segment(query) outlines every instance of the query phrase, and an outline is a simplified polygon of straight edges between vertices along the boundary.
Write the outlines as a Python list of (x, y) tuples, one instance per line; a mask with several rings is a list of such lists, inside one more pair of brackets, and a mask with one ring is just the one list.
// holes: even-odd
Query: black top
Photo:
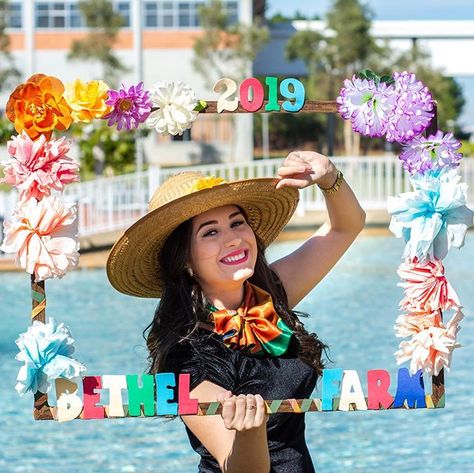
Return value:
[[(166, 372), (187, 373), (191, 375), (191, 390), (205, 380), (215, 383), (236, 395), (243, 394), (259, 394), (265, 399), (298, 399), (310, 397), (317, 381), (317, 375), (314, 369), (299, 359), (297, 355), (298, 341), (293, 334), (287, 354), (279, 357), (253, 357), (225, 346), (219, 334), (199, 328), (191, 340), (175, 346), (169, 353), (166, 364)], [(271, 473), (314, 473), (314, 468), (306, 444), (304, 435), (305, 427), (304, 414), (281, 413), (270, 415), (267, 424), (267, 434), (271, 464)], [(198, 473), (221, 473), (218, 463), (187, 426), (186, 431), (192, 448), (201, 456)]]

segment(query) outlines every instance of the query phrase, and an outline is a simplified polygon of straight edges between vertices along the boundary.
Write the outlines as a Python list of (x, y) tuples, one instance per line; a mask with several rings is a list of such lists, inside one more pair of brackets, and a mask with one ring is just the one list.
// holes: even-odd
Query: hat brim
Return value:
[(181, 223), (211, 209), (227, 205), (239, 205), (245, 212), (250, 226), (266, 247), (275, 239), (290, 219), (296, 209), (299, 198), (298, 190), (291, 187), (275, 188), (278, 178), (261, 178), (221, 184), (183, 196), (147, 213), (131, 226), (124, 233), (114, 244), (109, 255), (106, 266), (107, 276), (113, 287), (124, 294), (148, 298), (161, 298), (163, 288), (159, 258), (161, 250), (166, 240)]

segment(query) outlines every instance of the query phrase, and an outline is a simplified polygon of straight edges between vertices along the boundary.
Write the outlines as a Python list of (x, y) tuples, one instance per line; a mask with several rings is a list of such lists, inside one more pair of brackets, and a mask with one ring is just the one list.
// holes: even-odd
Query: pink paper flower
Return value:
[(396, 101), (395, 106), (389, 118), (389, 122), (386, 135), (386, 140), (391, 142), (396, 141), (401, 143), (405, 143), (411, 140), (416, 136), (422, 133), (429, 125), (434, 115), (433, 110), (434, 102), (431, 94), (428, 88), (421, 81), (417, 80), (415, 74), (405, 71), (400, 73), (396, 72), (393, 75), (395, 90)]
[(79, 242), (77, 236), (77, 220), (76, 216), (77, 210), (75, 204), (67, 204), (57, 197), (53, 196), (48, 196), (39, 201), (32, 199), (18, 203), (13, 215), (13, 222), (4, 222), (5, 238), (0, 248), (3, 252), (16, 254), (16, 262), (29, 273), (35, 275), (35, 282), (54, 277), (61, 278), (68, 271), (77, 265), (79, 256)]
[(389, 117), (392, 112), (396, 98), (394, 94), (395, 90), (394, 86), (383, 83), (376, 84), (373, 80), (359, 78), (354, 75), (351, 81), (346, 79), (337, 99), (339, 106), (339, 112), (342, 118), (351, 120), (353, 130), (363, 135), (374, 137), (381, 137), (386, 133)]
[(411, 312), (407, 314), (400, 315), (397, 319), (394, 328), (396, 337), (404, 338), (413, 336), (424, 330), (434, 326), (440, 326), (441, 322), (441, 313), (438, 311), (433, 311), (431, 312)]
[(422, 325), (427, 323), (427, 319), (422, 321), (418, 331), (414, 334), (410, 340), (401, 342), (398, 350), (395, 354), (397, 365), (410, 360), (410, 371), (413, 375), (420, 369), (430, 375), (438, 375), (442, 368), (449, 369), (452, 355), (452, 351), (460, 346), (456, 340), (457, 334), (460, 329), (458, 323), (463, 317), (462, 311), (458, 310), (445, 327), (442, 323), (425, 327)]
[(461, 308), (461, 303), (455, 291), (446, 279), (444, 272), (444, 267), (441, 261), (435, 258), (422, 265), (415, 258), (413, 262), (407, 260), (399, 266), (397, 272), (401, 279), (406, 280), (397, 285), (405, 289), (405, 297), (400, 303), (400, 309), (412, 312), (425, 312), (437, 310), (446, 310), (450, 308)]
[(7, 145), (7, 149), (12, 159), (3, 161), (5, 178), (0, 181), (17, 187), (19, 194), (19, 200), (25, 201), (31, 198), (39, 200), (51, 194), (52, 189), (62, 192), (66, 184), (79, 181), (78, 171), (79, 164), (67, 155), (70, 148), (68, 143), (64, 137), (58, 140), (51, 140), (47, 141), (45, 136), (41, 135), (35, 142), (24, 131), (18, 136), (13, 136)]

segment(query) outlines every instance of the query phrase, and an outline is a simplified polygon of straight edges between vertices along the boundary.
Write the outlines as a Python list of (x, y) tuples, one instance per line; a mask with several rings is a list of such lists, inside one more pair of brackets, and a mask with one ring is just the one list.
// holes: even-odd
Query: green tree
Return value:
[[(324, 34), (312, 30), (299, 31), (288, 42), (285, 53), (288, 60), (300, 59), (305, 63), (308, 73), (305, 83), (307, 91), (307, 97), (311, 99), (335, 99), (344, 80), (364, 68), (379, 69), (387, 60), (389, 53), (387, 47), (378, 45), (370, 33), (371, 22), (374, 15), (367, 6), (361, 4), (359, 0), (333, 0), (332, 6), (327, 15), (327, 26), (329, 31)], [(344, 141), (346, 153), (354, 155), (359, 154), (360, 139), (359, 135), (352, 133), (350, 122), (344, 122)]]
[(18, 70), (15, 68), (13, 58), (9, 50), (10, 40), (8, 36), (5, 32), (8, 10), (8, 0), (0, 0), (0, 90), (8, 89), (12, 87), (14, 81), (19, 78), (20, 74)]
[(212, 85), (214, 80), (223, 77), (231, 77), (237, 81), (244, 79), (247, 73), (248, 63), (253, 61), (261, 48), (269, 38), (268, 29), (262, 25), (260, 17), (255, 18), (253, 25), (245, 25), (240, 23), (232, 24), (221, 0), (212, 0), (207, 4), (201, 6), (199, 10), (200, 23), (203, 29), (203, 35), (197, 38), (194, 44), (194, 52), (193, 65), (196, 71), (204, 78), (208, 85)]
[(437, 103), (438, 123), (439, 128), (445, 131), (452, 128), (462, 111), (465, 101), (461, 87), (454, 78), (445, 76), (442, 71), (438, 70), (432, 66), (430, 54), (419, 46), (418, 42), (414, 41), (411, 49), (407, 52), (403, 53), (395, 59), (392, 70), (407, 70), (416, 74), (417, 79), (421, 80), (429, 89)]
[(95, 60), (102, 64), (103, 68), (103, 78), (107, 78), (108, 85), (113, 85), (123, 72), (129, 70), (120, 60), (114, 52), (113, 48), (117, 38), (118, 33), (123, 25), (123, 19), (122, 15), (114, 10), (113, 3), (109, 0), (80, 0), (79, 7), (89, 29), (89, 33), (86, 38), (74, 41), (67, 59), (76, 60)]

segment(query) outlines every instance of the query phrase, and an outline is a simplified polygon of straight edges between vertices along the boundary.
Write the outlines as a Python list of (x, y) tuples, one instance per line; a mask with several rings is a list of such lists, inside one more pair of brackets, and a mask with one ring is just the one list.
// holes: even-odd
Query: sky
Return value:
[[(368, 5), (374, 13), (374, 19), (385, 20), (474, 20), (474, 0), (361, 0), (361, 3)], [(334, 1), (331, 0), (267, 0), (267, 16), (270, 17), (278, 12), (291, 17), (297, 10), (310, 18), (319, 15), (322, 19)], [(463, 89), (466, 102), (462, 113), (458, 120), (460, 125), (474, 125), (474, 78), (458, 78), (458, 82)]]
[[(388, 20), (393, 20), (424, 19), (428, 20), (455, 19), (474, 19), (474, 0), (366, 0), (361, 3), (368, 4), (375, 14), (375, 19)], [(330, 0), (267, 0), (267, 11), (269, 16), (279, 12), (289, 17), (298, 10), (307, 16), (311, 17), (317, 14), (323, 17), (325, 13), (333, 2)]]

